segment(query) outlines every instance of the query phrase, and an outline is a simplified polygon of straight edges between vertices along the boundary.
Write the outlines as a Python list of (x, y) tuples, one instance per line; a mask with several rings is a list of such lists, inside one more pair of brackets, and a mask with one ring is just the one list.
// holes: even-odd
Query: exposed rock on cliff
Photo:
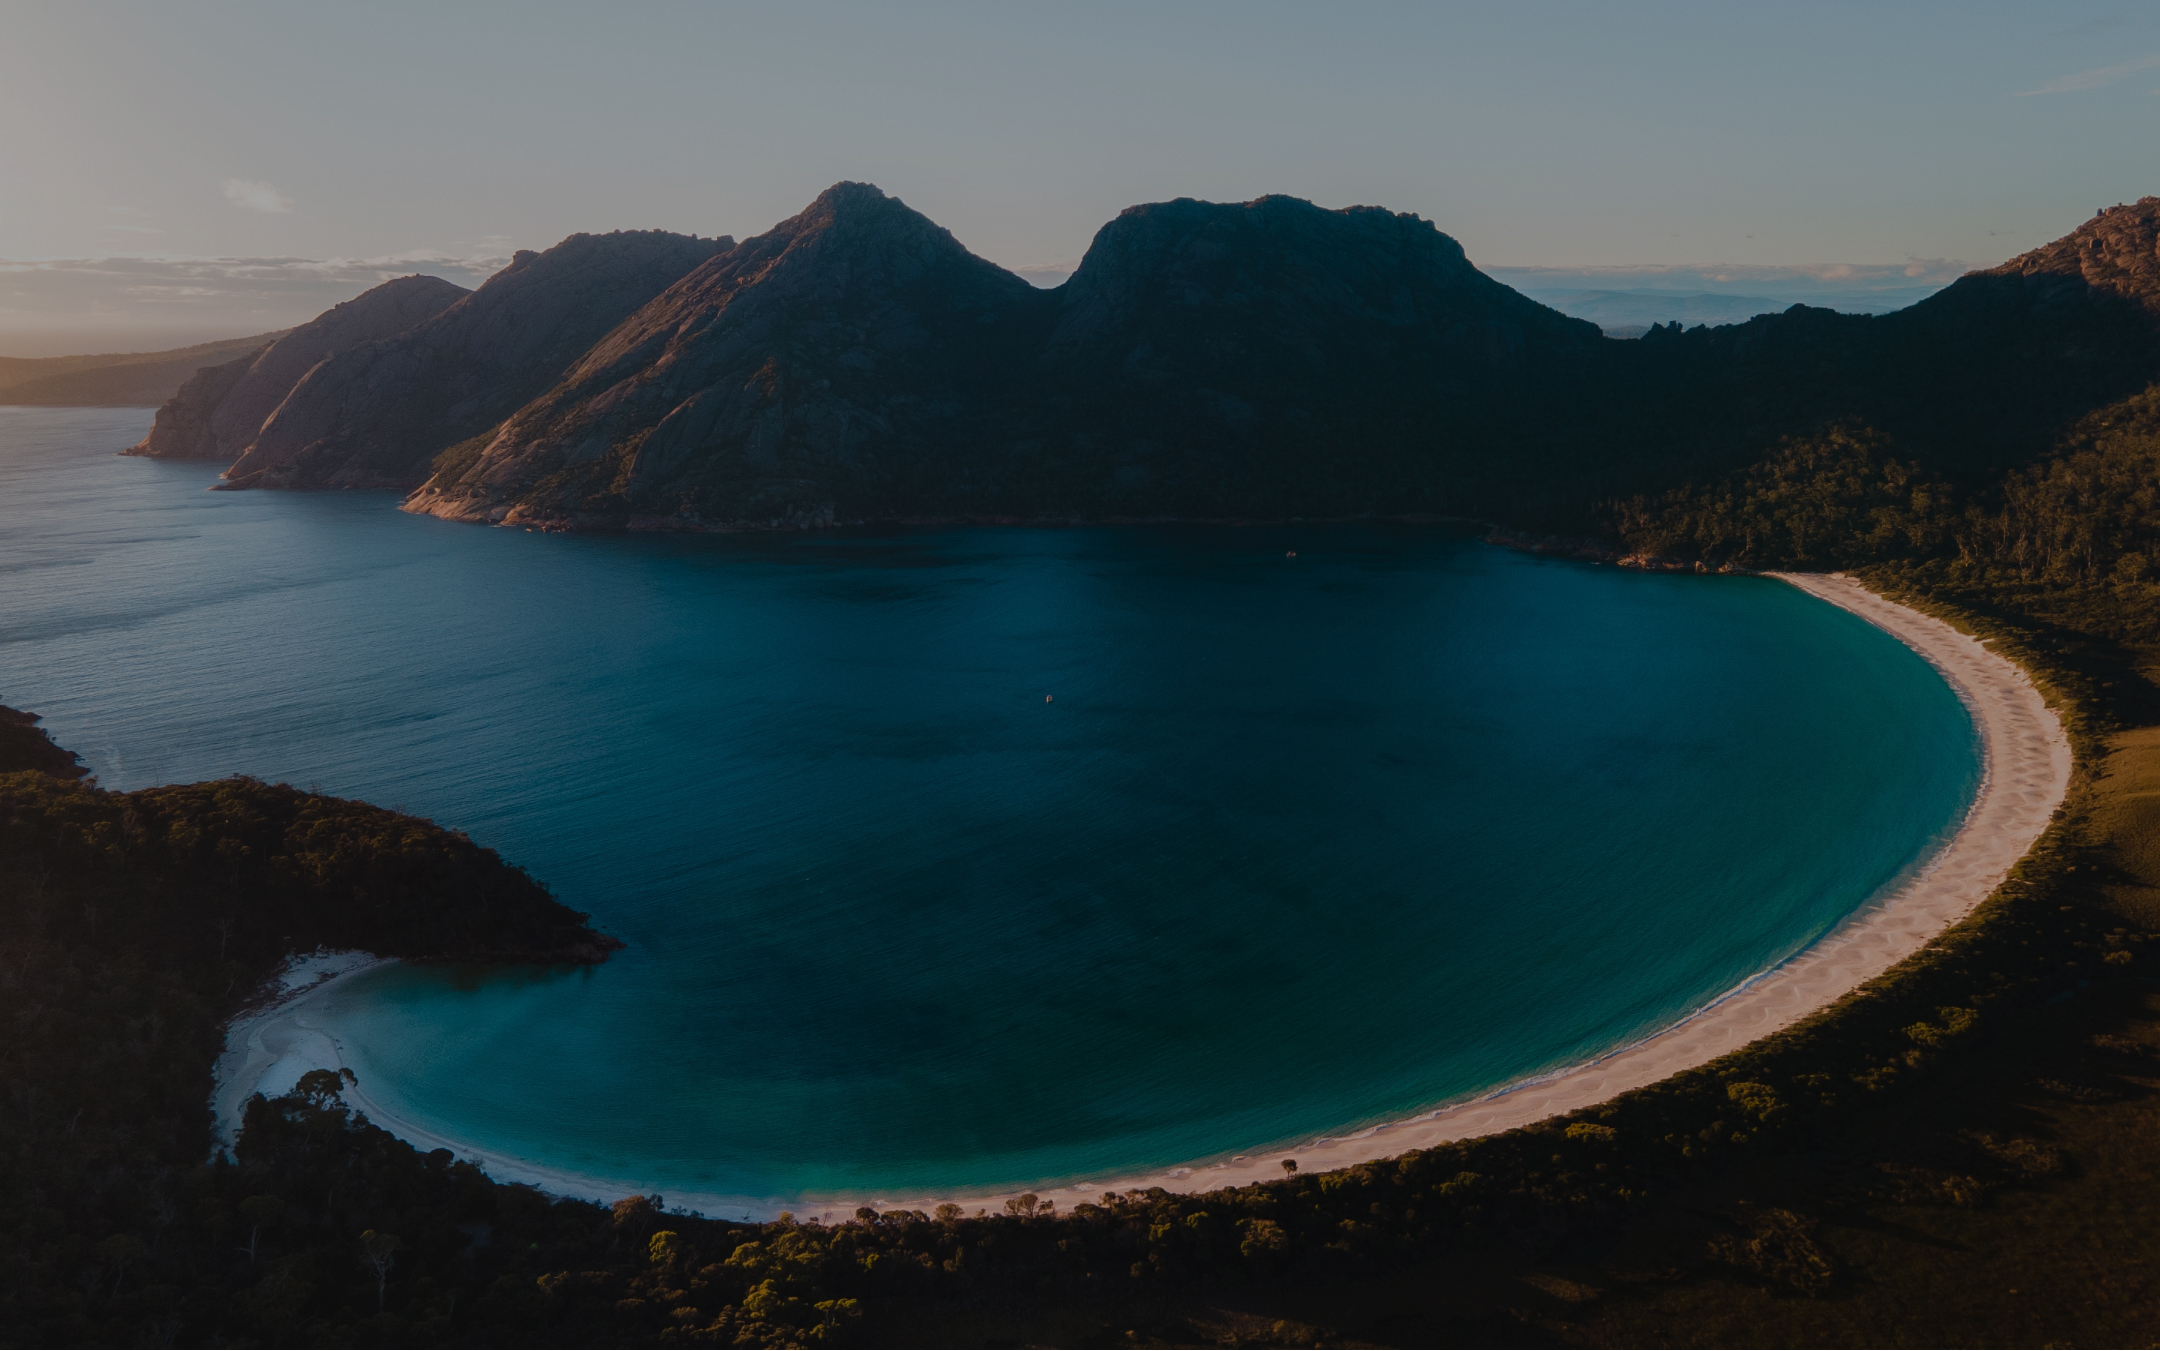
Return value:
[[(870, 185), (841, 183), (792, 219), (741, 245), (653, 233), (582, 237), (516, 263), (473, 294), (399, 335), (346, 348), (306, 373), (227, 473), (232, 486), (414, 486), (406, 509), (464, 520), (597, 528), (766, 529), (845, 521), (1470, 516), (1570, 537), (1605, 529), (1614, 504), (1752, 464), (1784, 438), (1847, 423), (1881, 430), (1954, 487), (2041, 458), (2067, 425), (2160, 377), (2160, 198), (2102, 213), (2070, 236), (1886, 317), (1799, 307), (1721, 328), (1658, 327), (1638, 342), (1614, 342), (1486, 277), (1430, 222), (1373, 207), (1327, 210), (1285, 196), (1227, 205), (1182, 199), (1129, 209), (1103, 228), (1066, 284), (1042, 291), (970, 253), (945, 230)], [(177, 440), (229, 401), (212, 370), (160, 416)]]
[(2016, 278), (2028, 282), (2036, 292), (2064, 297), (2086, 290), (2118, 296), (2160, 316), (2160, 197), (2144, 197), (2135, 203), (2101, 210), (2071, 234), (1992, 269), (1972, 274), (1959, 284), (1983, 278)]
[(308, 372), (328, 358), (366, 342), (399, 333), (451, 306), (469, 292), (440, 278), (416, 275), (387, 282), (339, 305), (250, 355), (197, 372), (159, 412), (150, 434), (129, 453), (165, 458), (234, 460), (253, 442), (264, 423)]
[(466, 520), (723, 528), (868, 518), (1275, 512), (1297, 499), (1317, 510), (1431, 509), (1437, 497), (1384, 482), (1372, 465), (1407, 455), (1428, 461), (1468, 435), (1494, 433), (1526, 379), (1600, 341), (1595, 326), (1565, 318), (1484, 277), (1428, 222), (1368, 207), (1334, 212), (1279, 196), (1236, 206), (1183, 201), (1132, 209), (1103, 229), (1073, 279), (1045, 292), (967, 252), (948, 232), (868, 184), (839, 184), (799, 215), (700, 269), (650, 305), (488, 439), (447, 457), (408, 508)]
[(853, 510), (892, 491), (926, 456), (951, 455), (982, 443), (990, 411), (1020, 373), (1053, 302), (1021, 279), (967, 252), (947, 231), (867, 185), (841, 184), (796, 217), (704, 264), (626, 322), (486, 441), (448, 458), (411, 507), (458, 519), (599, 519), (621, 524), (638, 513), (693, 521), (775, 523), (831, 520), (836, 498)]
[(631, 314), (699, 264), (732, 247), (731, 239), (698, 239), (657, 230), (573, 236), (544, 253), (521, 251), (507, 268), (433, 317), (376, 341), (349, 347), (306, 374), (227, 472), (230, 487), (413, 487), (426, 477), (430, 462), (442, 449), (492, 427), (563, 377), (564, 371)]

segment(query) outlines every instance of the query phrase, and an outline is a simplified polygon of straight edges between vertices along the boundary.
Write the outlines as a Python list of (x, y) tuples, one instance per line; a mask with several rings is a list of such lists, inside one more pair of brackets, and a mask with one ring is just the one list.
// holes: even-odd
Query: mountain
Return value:
[(1247, 514), (1314, 500), (1328, 509), (1432, 509), (1433, 491), (1403, 490), (1375, 467), (1404, 456), (1429, 460), (1480, 436), (1503, 435), (1517, 388), (1561, 354), (1587, 354), (1599, 334), (1484, 278), (1429, 222), (1372, 208), (1328, 211), (1282, 196), (1229, 206), (1184, 200), (1130, 209), (1105, 227), (1067, 283), (1045, 291), (971, 254), (946, 231), (870, 185), (840, 183), (796, 217), (704, 265), (630, 319), (541, 397), (442, 463), (408, 508), (464, 520), (725, 528), (867, 518)]
[(524, 250), (479, 288), (401, 327), (346, 346), (301, 377), (236, 456), (226, 475), (234, 487), (413, 487), (426, 477), (431, 459), (446, 447), (494, 426), (552, 385), (617, 325), (700, 264), (731, 249), (733, 242), (651, 231), (572, 236), (542, 254)]
[(843, 182), (794, 217), (741, 245), (658, 234), (580, 236), (513, 266), (411, 330), (338, 351), (297, 382), (227, 473), (232, 487), (410, 486), (406, 509), (461, 520), (583, 528), (765, 529), (869, 520), (1278, 519), (1295, 516), (1459, 516), (1545, 533), (1615, 536), (1621, 505), (1770, 464), (1788, 442), (1837, 426), (1864, 429), (1837, 443), (1872, 467), (1921, 460), (1933, 476), (1968, 498), (2045, 459), (2079, 420), (2138, 393), (2160, 376), (2160, 198), (2103, 212), (2064, 238), (1885, 316), (1799, 306), (1721, 327), (1656, 326), (1639, 341), (1616, 341), (1483, 275), (1431, 222), (1369, 206), (1332, 210), (1280, 196), (1233, 204), (1178, 200), (1130, 208), (1104, 226), (1067, 282), (1042, 290), (970, 253), (947, 231), (873, 186)]
[(203, 367), (220, 364), (257, 350), (283, 336), (282, 331), (155, 352), (28, 358), (0, 358), (0, 406), (120, 406), (157, 407), (173, 397), (185, 381)]
[(1595, 325), (1561, 315), (1478, 272), (1457, 242), (1417, 216), (1370, 207), (1325, 210), (1298, 199), (1272, 195), (1237, 205), (1180, 200), (1128, 209), (1099, 232), (1072, 278), (1056, 291), (1057, 320), (1034, 364), (1033, 424), (1050, 458), (1069, 466), (1066, 490), (1035, 509), (1090, 514), (1233, 516), (1448, 513), (1474, 510), (1489, 464), (1539, 459), (1561, 430), (1546, 392), (1557, 384), (1593, 381), (1601, 337)]
[(1046, 326), (1046, 293), (965, 251), (950, 234), (872, 188), (843, 183), (799, 215), (707, 262), (638, 311), (486, 440), (447, 461), (413, 499), (413, 509), (459, 519), (565, 518), (623, 521), (639, 513), (730, 520), (832, 519), (834, 497), (861, 500), (914, 460), (981, 443), (986, 415), (1025, 372), (1025, 353)]
[(262, 425), (301, 380), (326, 359), (359, 344), (398, 333), (439, 312), (469, 293), (440, 278), (417, 275), (391, 280), (337, 306), (261, 348), (227, 363), (198, 371), (158, 413), (151, 432), (128, 453), (159, 458), (231, 460), (251, 445)]
[(1677, 325), (1658, 328), (1611, 354), (1628, 394), (1600, 428), (1625, 454), (1634, 482), (1712, 472), (1749, 460), (1781, 437), (1840, 420), (1876, 426), (1955, 481), (1975, 486), (2048, 454), (2060, 434), (2087, 413), (2133, 395), (2160, 376), (2160, 259), (2153, 242), (2160, 225), (2160, 198), (2147, 198), (2091, 218), (2066, 237), (1990, 269), (1969, 273), (1933, 296), (1889, 315), (1854, 315), (1801, 306), (1736, 325), (1680, 331)]

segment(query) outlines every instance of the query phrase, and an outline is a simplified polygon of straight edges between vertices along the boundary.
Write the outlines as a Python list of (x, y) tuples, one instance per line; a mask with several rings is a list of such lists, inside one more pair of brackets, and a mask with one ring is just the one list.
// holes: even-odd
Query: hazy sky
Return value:
[[(2112, 4), (1060, 5), (31, 4), (0, 0), (0, 260), (324, 259), (339, 278), (409, 259), (476, 277), (514, 247), (543, 247), (574, 231), (646, 226), (747, 236), (794, 212), (835, 179), (869, 179), (950, 227), (973, 250), (1008, 266), (1069, 267), (1104, 220), (1131, 203), (1183, 195), (1238, 200), (1270, 192), (1419, 212), (1459, 239), (1480, 264), (1526, 266), (1991, 263), (2069, 230), (2097, 207), (2160, 190), (2160, 7)], [(198, 263), (189, 277), (150, 265), (0, 274), (0, 328), (208, 313), (225, 273)], [(250, 313), (312, 305), (323, 269), (256, 263), (255, 280), (292, 274)]]

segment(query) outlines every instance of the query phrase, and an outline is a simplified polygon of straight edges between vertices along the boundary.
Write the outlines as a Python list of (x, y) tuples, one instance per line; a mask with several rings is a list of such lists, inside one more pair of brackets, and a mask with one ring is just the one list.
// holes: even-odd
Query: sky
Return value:
[(948, 4), (49, 4), (0, 0), (0, 355), (120, 335), (222, 336), (294, 323), (384, 277), (421, 269), (474, 285), (518, 247), (544, 248), (571, 232), (650, 227), (747, 237), (792, 214), (837, 179), (870, 180), (948, 227), (975, 252), (1048, 283), (1076, 264), (1099, 225), (1130, 204), (1179, 196), (1238, 201), (1277, 191), (1335, 206), (1377, 204), (1427, 217), (1511, 283), (1558, 292), (1919, 293), (2067, 232), (2098, 208), (2160, 190), (2160, 7), (2107, 4)]

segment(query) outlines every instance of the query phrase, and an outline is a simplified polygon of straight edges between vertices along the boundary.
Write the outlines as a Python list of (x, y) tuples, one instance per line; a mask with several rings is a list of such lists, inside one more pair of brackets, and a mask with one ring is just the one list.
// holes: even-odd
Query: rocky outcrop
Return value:
[[(1327, 210), (1287, 196), (1227, 204), (1184, 199), (1132, 208), (1104, 226), (1066, 284), (1042, 291), (969, 252), (948, 232), (873, 186), (843, 182), (793, 218), (740, 245), (653, 233), (583, 236), (517, 261), (475, 293), (403, 333), (336, 352), (301, 378), (227, 474), (232, 487), (416, 486), (405, 508), (453, 519), (555, 527), (760, 530), (870, 520), (1264, 519), (1368, 516), (1502, 519), (1534, 535), (1581, 536), (1604, 528), (1613, 503), (1715, 477), (1834, 421), (1877, 428), (1949, 482), (1978, 482), (2044, 454), (2064, 427), (2160, 376), (2160, 198), (2105, 212), (2072, 235), (1891, 316), (1855, 316), (1801, 306), (1722, 328), (1664, 326), (1619, 343), (1484, 276), (1431, 222), (1374, 207)], [(223, 377), (206, 372), (199, 401), (166, 410), (182, 432)]]
[(801, 523), (832, 519), (836, 497), (855, 509), (927, 455), (954, 455), (981, 443), (994, 390), (1015, 380), (1051, 306), (1044, 292), (966, 251), (949, 233), (867, 185), (842, 184), (825, 193), (803, 213), (705, 263), (632, 317), (471, 453), (446, 464), (412, 500), (409, 508), (459, 520), (575, 519), (624, 523), (639, 514), (693, 523)]
[(2160, 316), (2160, 198), (2146, 197), (2135, 203), (2101, 210), (2070, 234), (1994, 268), (1973, 274), (1962, 282), (1986, 278), (2015, 278), (2036, 283), (2043, 289), (2098, 292), (2118, 296)]
[(213, 425), (218, 408), (268, 348), (268, 344), (223, 364), (200, 369), (157, 409), (150, 433), (124, 454), (174, 459), (228, 459), (232, 456), (219, 454)]
[(618, 329), (551, 390), (441, 467), (407, 508), (462, 520), (688, 528), (770, 527), (853, 519), (1275, 512), (1293, 498), (1322, 504), (1315, 510), (1431, 510), (1434, 494), (1399, 493), (1368, 465), (1408, 454), (1432, 457), (1503, 426), (1503, 403), (1560, 357), (1600, 342), (1595, 326), (1568, 319), (1475, 272), (1457, 244), (1420, 219), (1371, 208), (1331, 211), (1280, 196), (1234, 205), (1181, 201), (1130, 210), (1105, 228), (1065, 286), (1045, 292), (967, 252), (948, 232), (868, 184), (839, 184), (794, 218), (699, 269)]
[(309, 372), (327, 359), (362, 344), (399, 333), (439, 313), (470, 293), (441, 278), (416, 275), (391, 280), (335, 307), (248, 356), (198, 372), (159, 411), (150, 434), (128, 453), (164, 458), (233, 461), (248, 449), (269, 417)]
[(432, 460), (446, 448), (492, 427), (563, 378), (564, 372), (627, 318), (698, 265), (731, 248), (733, 242), (649, 230), (573, 236), (543, 253), (523, 251), (477, 290), (422, 323), (331, 356), (296, 385), (227, 472), (229, 488), (414, 487), (429, 475)]

